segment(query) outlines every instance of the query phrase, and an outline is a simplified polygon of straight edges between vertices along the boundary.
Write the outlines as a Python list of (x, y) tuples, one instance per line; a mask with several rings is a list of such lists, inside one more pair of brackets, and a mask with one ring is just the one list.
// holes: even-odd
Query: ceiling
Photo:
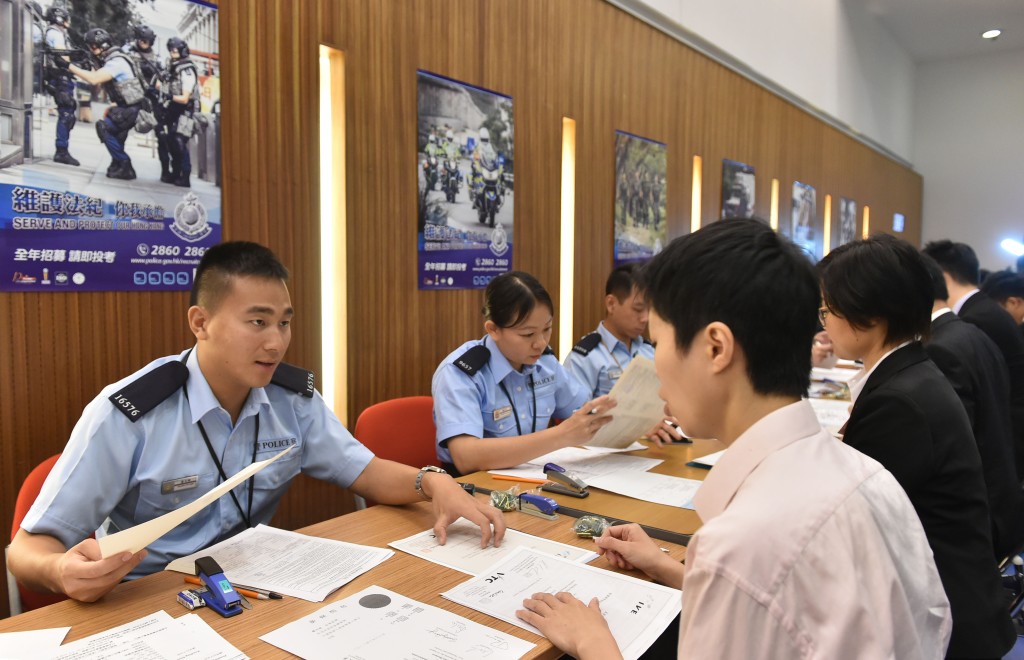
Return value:
[[(915, 62), (921, 63), (980, 55), (1024, 48), (1024, 0), (845, 0), (850, 3), (861, 5), (883, 25), (901, 45)], [(1000, 29), (1004, 32), (994, 41), (982, 39), (980, 34), (991, 27)]]

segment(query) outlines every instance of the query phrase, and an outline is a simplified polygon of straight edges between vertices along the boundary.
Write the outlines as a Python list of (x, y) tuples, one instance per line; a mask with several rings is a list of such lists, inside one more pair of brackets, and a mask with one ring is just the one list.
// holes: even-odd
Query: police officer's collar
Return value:
[[(181, 354), (189, 371), (189, 377), (184, 386), (187, 390), (187, 397), (192, 417), (192, 424), (197, 423), (212, 410), (223, 409), (220, 403), (214, 394), (198, 363), (198, 346)], [(235, 425), (250, 416), (256, 415), (260, 408), (264, 406), (269, 406), (269, 399), (264, 388), (252, 388), (240, 413)]]
[[(515, 370), (489, 335), (486, 335), (483, 340), (483, 345), (491, 351), (490, 367), (494, 381), (497, 383), (501, 382), (512, 372), (520, 373)], [(525, 377), (534, 372), (538, 368), (534, 365), (524, 365), (521, 374)]]
[[(605, 325), (603, 321), (600, 321), (597, 332), (602, 336), (602, 342), (611, 352), (615, 348), (617, 344), (623, 344)], [(639, 340), (632, 338), (631, 339), (630, 345), (623, 345), (628, 353), (632, 354), (632, 344)]]

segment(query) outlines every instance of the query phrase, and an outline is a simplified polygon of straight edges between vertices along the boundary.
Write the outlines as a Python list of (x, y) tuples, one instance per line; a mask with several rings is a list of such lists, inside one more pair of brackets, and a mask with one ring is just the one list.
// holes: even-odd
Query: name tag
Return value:
[(616, 368), (610, 368), (607, 372), (608, 378), (612, 380), (616, 380), (620, 378), (623, 372), (622, 369)]
[(168, 494), (196, 488), (198, 485), (198, 475), (173, 479), (162, 482), (161, 489), (161, 494)]
[(493, 410), (493, 420), (498, 421), (506, 418), (512, 415), (512, 406), (511, 405), (500, 408)]

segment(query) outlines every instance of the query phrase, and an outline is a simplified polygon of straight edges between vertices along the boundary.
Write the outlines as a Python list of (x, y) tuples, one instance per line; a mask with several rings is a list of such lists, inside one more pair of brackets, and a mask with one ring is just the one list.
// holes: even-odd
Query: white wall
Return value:
[(863, 3), (840, 0), (723, 0), (636, 0), (638, 4), (645, 4), (741, 61), (757, 72), (909, 161), (914, 163), (912, 115), (915, 65), (885, 29), (863, 9)]
[(1024, 49), (1004, 53), (919, 65), (915, 84), (914, 138), (914, 167), (924, 178), (923, 237), (924, 241), (945, 238), (968, 243), (975, 249), (984, 268), (1001, 269), (1014, 264), (1016, 260), (997, 245), (1004, 238), (1024, 239)]

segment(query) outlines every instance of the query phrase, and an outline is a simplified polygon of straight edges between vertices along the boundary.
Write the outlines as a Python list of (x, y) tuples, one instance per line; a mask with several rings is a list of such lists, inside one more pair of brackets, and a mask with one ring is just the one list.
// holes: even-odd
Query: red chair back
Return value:
[(438, 465), (436, 454), (435, 428), (432, 415), (433, 401), (432, 396), (413, 396), (384, 401), (366, 408), (357, 418), (354, 436), (378, 457), (419, 468), (426, 465)]
[[(47, 477), (60, 455), (59, 453), (45, 460), (35, 467), (24, 480), (17, 497), (15, 507), (11, 532), (12, 540), (20, 528), (21, 523), (35, 501)], [(60, 594), (46, 594), (29, 591), (19, 583), (18, 587), (21, 597), (23, 611), (29, 611), (65, 600), (67, 596)]]

